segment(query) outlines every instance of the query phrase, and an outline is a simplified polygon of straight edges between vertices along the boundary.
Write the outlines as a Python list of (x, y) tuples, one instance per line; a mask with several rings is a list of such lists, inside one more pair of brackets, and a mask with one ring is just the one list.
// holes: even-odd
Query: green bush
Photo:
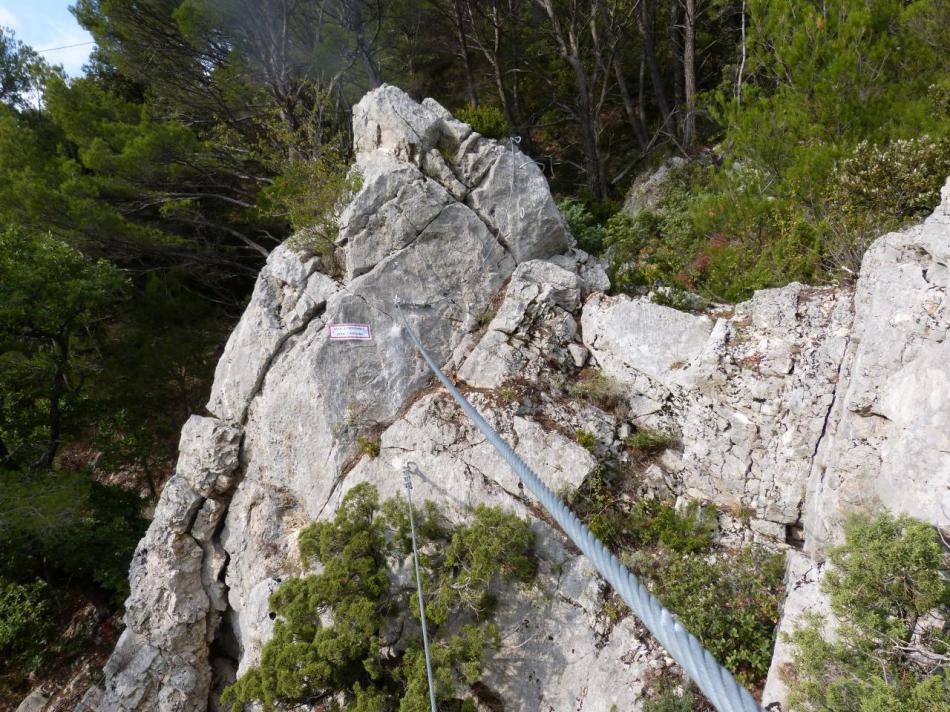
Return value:
[(604, 226), (599, 223), (586, 204), (578, 198), (570, 197), (558, 202), (557, 206), (564, 217), (571, 232), (577, 241), (579, 247), (589, 253), (600, 254), (604, 246), (605, 230)]
[(133, 552), (148, 524), (141, 515), (142, 500), (136, 495), (123, 489), (92, 482), (86, 473), (44, 472), (29, 474), (0, 471), (0, 576), (68, 578), (102, 587), (118, 605), (128, 594), (128, 571)]
[(879, 145), (862, 140), (854, 149), (850, 156), (843, 161), (835, 174), (834, 204), (846, 214), (870, 212), (881, 216), (882, 223), (896, 223), (906, 218), (930, 213), (939, 201), (939, 192), (950, 173), (950, 138), (923, 136)]
[(703, 645), (743, 683), (749, 685), (759, 684), (765, 679), (772, 656), (775, 627), (778, 621), (783, 594), (784, 555), (771, 553), (760, 547), (748, 547), (736, 552), (717, 552), (713, 557), (703, 554), (692, 554), (664, 556), (644, 568), (643, 572), (652, 582), (653, 592), (682, 622), (685, 627), (702, 641)]
[[(418, 639), (412, 639), (404, 652), (384, 651), (395, 621), (408, 614), (419, 617), (413, 585), (404, 590), (394, 588), (390, 580), (388, 558), (404, 559), (411, 551), (406, 503), (390, 499), (381, 508), (376, 489), (361, 483), (345, 496), (333, 521), (312, 524), (300, 534), (299, 545), (303, 562), (323, 564), (321, 573), (287, 581), (271, 595), (270, 605), (277, 616), (273, 636), (263, 649), (260, 663), (223, 691), (222, 702), (234, 712), (255, 700), (268, 711), (330, 698), (343, 709), (421, 711), (429, 709), (425, 668)], [(437, 697), (444, 709), (461, 706), (467, 689), (481, 677), (485, 657), (500, 644), (497, 627), (489, 621), (496, 589), (504, 582), (530, 582), (535, 574), (534, 535), (528, 523), (496, 508), (478, 506), (469, 524), (452, 530), (443, 526), (433, 505), (427, 502), (417, 515), (423, 577), (429, 600), (427, 607)], [(333, 621), (322, 625), (321, 617)]]
[(650, 545), (659, 544), (672, 551), (683, 553), (707, 552), (712, 548), (715, 523), (715, 511), (705, 511), (696, 501), (692, 501), (680, 512), (671, 505), (653, 500), (640, 500), (631, 509), (629, 525), (640, 545)]
[(790, 687), (790, 703), (794, 709), (835, 712), (865, 712), (887, 710), (906, 712), (933, 712), (950, 707), (950, 669), (945, 662), (950, 651), (950, 635), (944, 625), (918, 627), (933, 612), (945, 622), (950, 611), (950, 557), (932, 527), (904, 515), (896, 517), (883, 512), (875, 517), (854, 516), (845, 523), (845, 543), (828, 553), (832, 566), (821, 583), (838, 623), (833, 640), (825, 639), (825, 622), (814, 616), (789, 636), (794, 648), (791, 672), (786, 676)]
[(594, 434), (589, 431), (582, 429), (578, 429), (576, 432), (576, 439), (579, 444), (592, 453), (596, 445), (596, 438)]
[(379, 437), (374, 437), (358, 436), (357, 440), (357, 444), (361, 452), (371, 458), (375, 458), (379, 456), (381, 449), (381, 445)]
[(13, 671), (15, 675), (25, 675), (38, 669), (42, 662), (50, 629), (51, 608), (46, 584), (38, 580), (23, 584), (0, 578), (0, 674), (5, 675)]
[(348, 155), (341, 149), (331, 144), (325, 144), (316, 156), (306, 156), (295, 150), (290, 151), (289, 157), (278, 165), (279, 173), (272, 183), (262, 191), (259, 197), (260, 208), (265, 215), (287, 220), (296, 232), (288, 241), (288, 245), (295, 250), (323, 257), (325, 268), (329, 265), (339, 230), (339, 214), (342, 204), (362, 186), (362, 177), (356, 169), (350, 167)]
[(601, 370), (587, 369), (578, 374), (577, 378), (568, 383), (565, 390), (569, 397), (585, 401), (600, 408), (606, 412), (620, 414), (625, 408), (627, 401), (627, 395), (623, 386), (604, 374)]
[(488, 138), (501, 139), (511, 135), (512, 130), (501, 109), (495, 106), (481, 103), (478, 107), (469, 105), (458, 109), (455, 113), (456, 118), (470, 125), (478, 133)]
[(637, 430), (626, 439), (626, 443), (631, 449), (644, 454), (652, 455), (657, 454), (673, 446), (676, 442), (676, 437), (672, 434), (651, 430), (646, 428), (642, 428)]
[(697, 699), (692, 687), (681, 689), (668, 683), (662, 685), (655, 691), (648, 692), (643, 704), (643, 712), (694, 712), (697, 708)]

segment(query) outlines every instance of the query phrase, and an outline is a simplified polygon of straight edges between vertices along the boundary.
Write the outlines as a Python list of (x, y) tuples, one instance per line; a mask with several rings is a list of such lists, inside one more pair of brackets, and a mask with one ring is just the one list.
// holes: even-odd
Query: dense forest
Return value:
[[(178, 430), (189, 414), (202, 411), (216, 360), (269, 251), (301, 228), (321, 224), (332, 241), (332, 213), (351, 157), (350, 108), (368, 89), (390, 82), (419, 98), (430, 96), (485, 135), (509, 140), (542, 165), (580, 246), (606, 259), (616, 292), (659, 288), (673, 306), (740, 301), (757, 289), (792, 282), (851, 282), (867, 244), (880, 233), (928, 214), (950, 169), (950, 1), (933, 0), (315, 0), (78, 0), (72, 12), (97, 42), (83, 77), (68, 77), (5, 29), (0, 37), (0, 652), (0, 699), (28, 692), (31, 679), (115, 638), (108, 625), (126, 595), (128, 561), (174, 460)], [(644, 210), (621, 209), (630, 184), (661, 165), (676, 166), (662, 199)]]

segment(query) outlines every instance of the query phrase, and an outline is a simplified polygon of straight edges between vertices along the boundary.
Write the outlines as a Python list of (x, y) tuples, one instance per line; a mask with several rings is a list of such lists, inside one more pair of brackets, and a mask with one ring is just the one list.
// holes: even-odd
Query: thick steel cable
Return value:
[(731, 673), (718, 663), (695, 636), (688, 632), (644, 585), (619, 561), (521, 459), (468, 401), (442, 371), (425, 349), (406, 318), (397, 299), (395, 304), (411, 341), (428, 366), (463, 410), (567, 535), (591, 561), (597, 569), (659, 642), (680, 665), (719, 712), (763, 712), (761, 708), (748, 691), (735, 680)]
[(419, 605), (425, 663), (430, 699), (431, 712), (437, 712), (435, 691), (426, 622), (425, 607), (414, 522), (412, 499), (412, 487), (411, 476), (415, 467), (415, 463), (406, 463), (403, 472), (408, 504), (412, 546)]

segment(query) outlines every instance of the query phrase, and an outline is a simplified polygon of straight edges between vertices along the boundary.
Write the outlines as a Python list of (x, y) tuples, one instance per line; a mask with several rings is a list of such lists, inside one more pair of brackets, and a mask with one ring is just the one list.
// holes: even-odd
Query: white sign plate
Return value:
[(329, 338), (332, 340), (372, 340), (372, 335), (370, 324), (344, 323), (329, 324)]

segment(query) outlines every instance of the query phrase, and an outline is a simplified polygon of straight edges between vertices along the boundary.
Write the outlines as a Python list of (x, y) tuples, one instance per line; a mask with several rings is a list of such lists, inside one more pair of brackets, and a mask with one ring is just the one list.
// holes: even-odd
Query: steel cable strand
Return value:
[(657, 640), (683, 668), (719, 712), (763, 712), (749, 692), (736, 681), (730, 672), (721, 666), (696, 637), (687, 631), (658, 600), (594, 535), (579, 519), (521, 459), (468, 401), (442, 371), (425, 349), (406, 318), (397, 299), (395, 305), (411, 341), (428, 366), (463, 410), (562, 529), (590, 560)]

